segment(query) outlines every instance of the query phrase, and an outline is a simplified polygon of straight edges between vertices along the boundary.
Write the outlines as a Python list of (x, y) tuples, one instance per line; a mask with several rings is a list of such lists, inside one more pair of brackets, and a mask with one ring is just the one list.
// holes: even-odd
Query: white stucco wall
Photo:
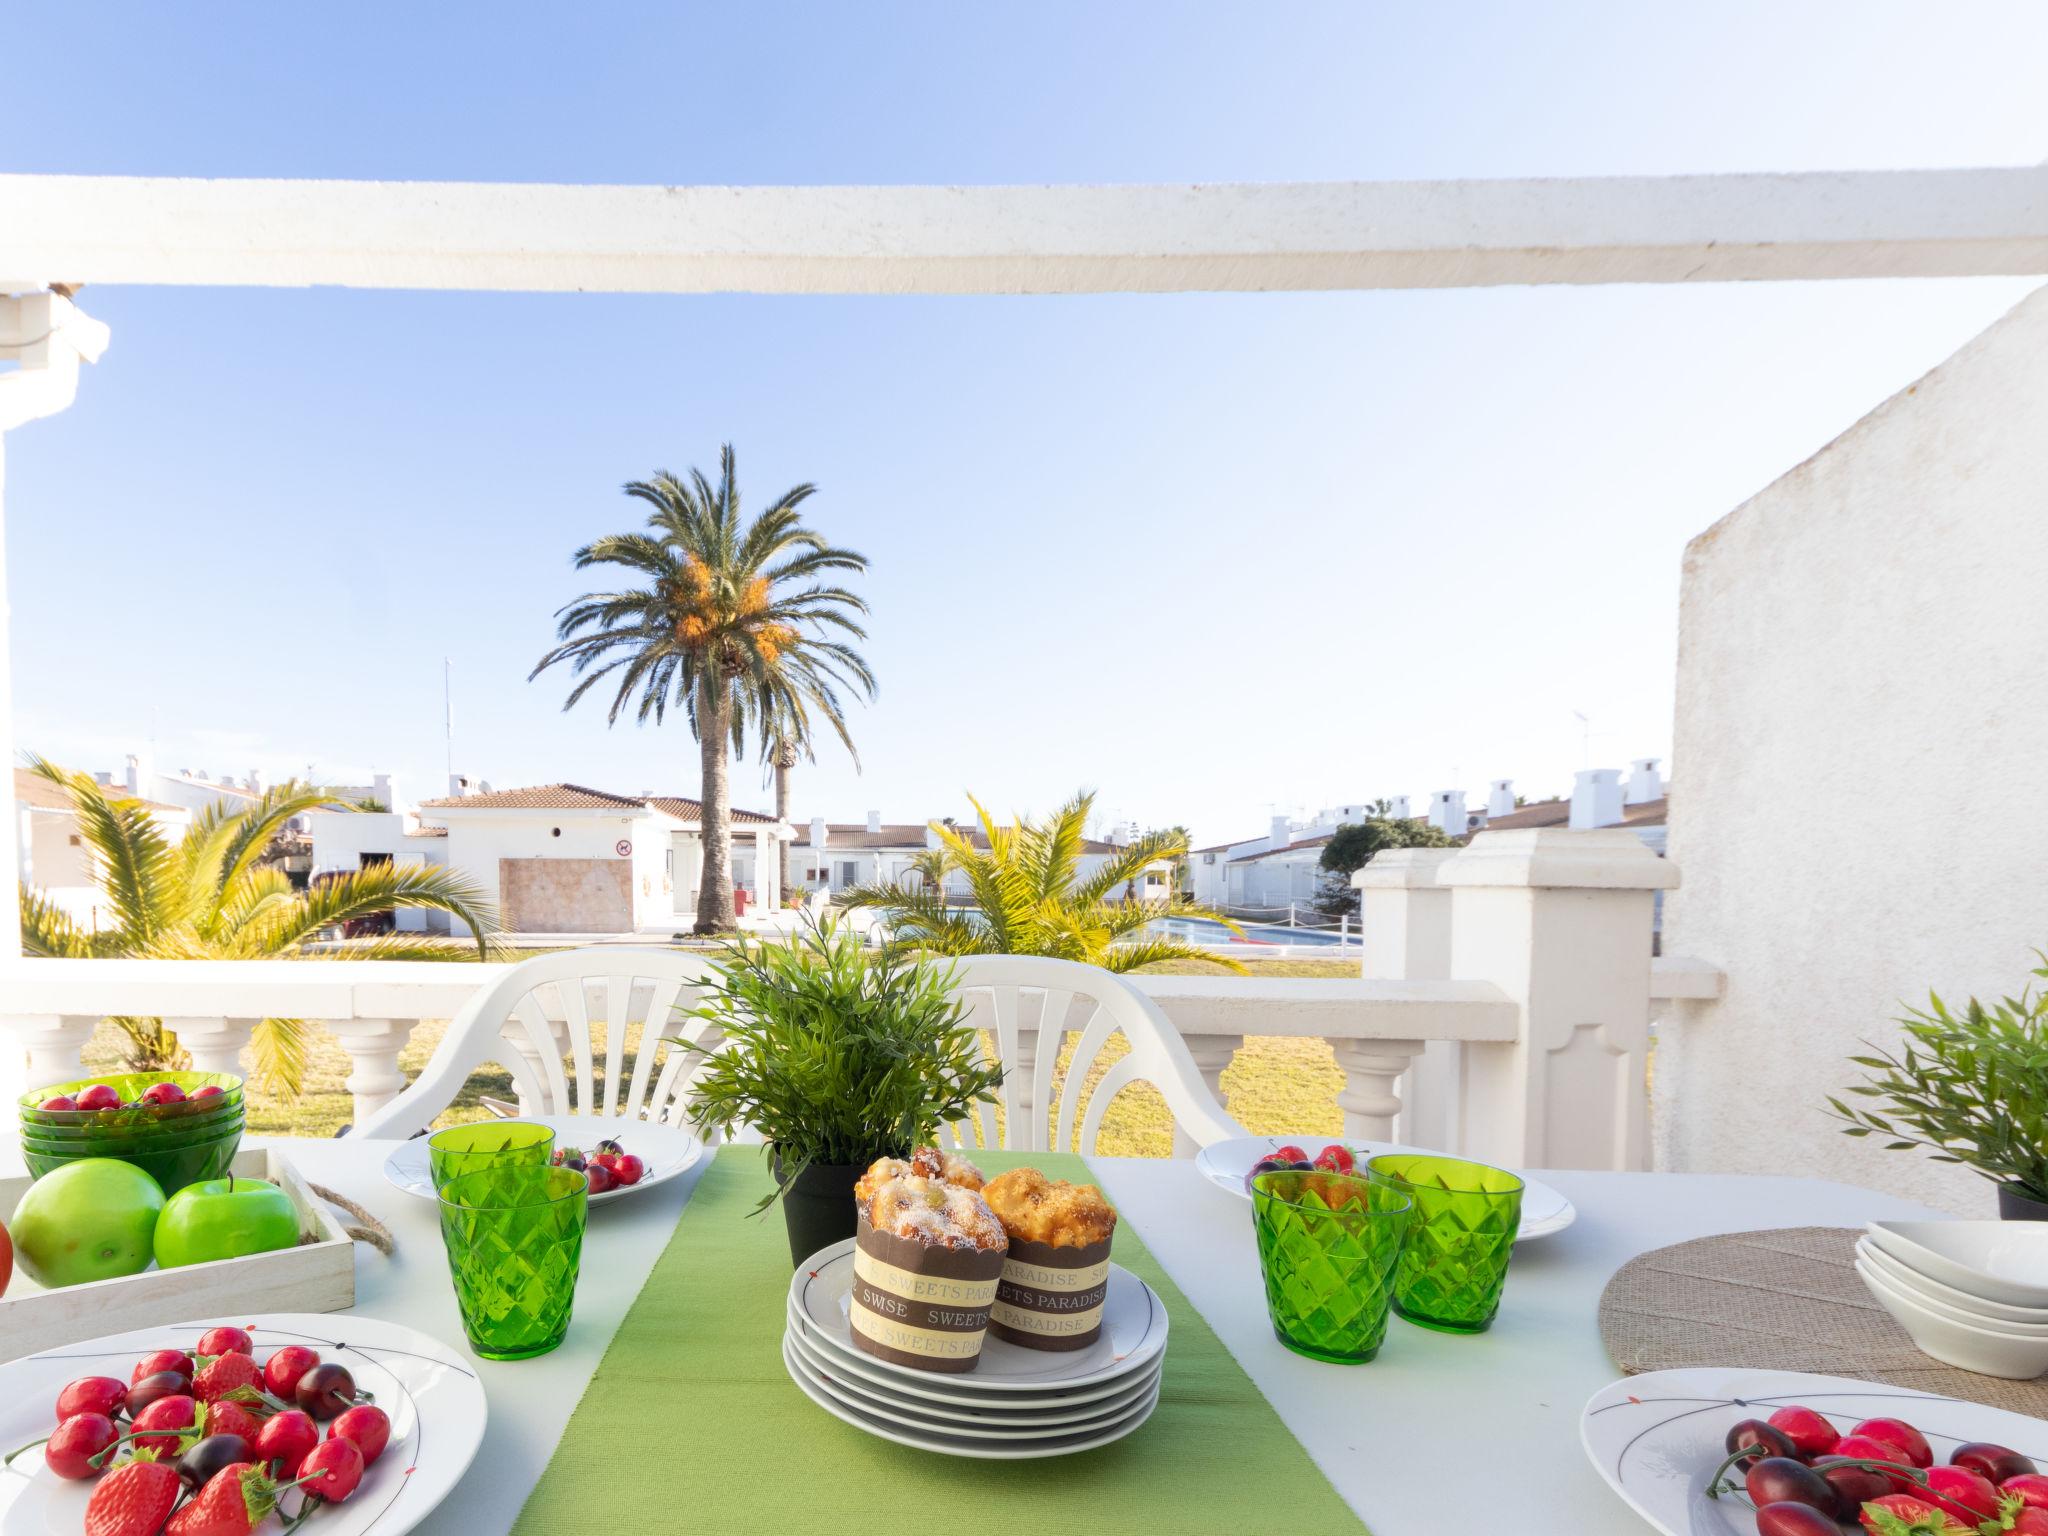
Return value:
[(1656, 1153), (1666, 1168), (1811, 1174), (1881, 1188), (1976, 1215), (1992, 1214), (1990, 1186), (1969, 1173), (1840, 1135), (1821, 1097), (1856, 1077), (1843, 1058), (1864, 1038), (1889, 1040), (1901, 999), (2016, 993), (2048, 933), (2048, 826), (2040, 789), (2048, 750), (2048, 290), (2042, 291), (1815, 456), (1694, 540), (1685, 557), (1674, 755), (1685, 781), (1673, 804), (1669, 851), (1685, 877), (1666, 908), (1665, 952), (1713, 960), (1727, 971), (1722, 999), (1683, 1005), (1662, 1022), (1655, 1069)]
[(422, 812), (424, 820), (446, 822), (450, 835), (445, 841), (448, 863), (480, 887), (492, 904), (502, 904), (499, 860), (511, 858), (617, 859), (616, 845), (623, 839), (633, 844), (636, 926), (672, 927), (673, 912), (664, 882), (654, 881), (659, 895), (642, 895), (643, 884), (665, 874), (670, 819), (646, 814), (635, 816), (569, 811), (429, 811)]

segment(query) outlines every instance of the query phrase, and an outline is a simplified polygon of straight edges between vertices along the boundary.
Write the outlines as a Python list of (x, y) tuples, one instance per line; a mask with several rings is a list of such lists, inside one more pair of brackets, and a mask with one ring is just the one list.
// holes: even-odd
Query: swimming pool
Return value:
[(1232, 933), (1221, 923), (1203, 918), (1161, 918), (1148, 926), (1157, 936), (1205, 946), (1287, 945), (1339, 947), (1344, 941), (1338, 934), (1316, 929), (1267, 924), (1240, 924), (1242, 937)]

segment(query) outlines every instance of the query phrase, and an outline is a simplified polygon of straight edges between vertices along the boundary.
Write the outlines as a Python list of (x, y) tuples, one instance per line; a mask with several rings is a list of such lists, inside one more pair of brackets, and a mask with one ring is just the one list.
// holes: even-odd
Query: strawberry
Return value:
[(2019, 1498), (2025, 1506), (2048, 1509), (2048, 1475), (2036, 1473), (2020, 1473), (2003, 1480), (2000, 1485), (2002, 1493)]
[(277, 1507), (280, 1488), (255, 1463), (245, 1462), (229, 1465), (209, 1480), (194, 1499), (176, 1512), (165, 1529), (165, 1536), (246, 1536)]
[(157, 1536), (177, 1500), (182, 1485), (172, 1466), (155, 1460), (146, 1452), (138, 1452), (135, 1458), (118, 1465), (97, 1484), (84, 1515), (84, 1536)]
[(1291, 1163), (1311, 1161), (1304, 1149), (1293, 1144), (1289, 1144), (1279, 1148), (1269, 1155), (1273, 1158)]
[(201, 1427), (206, 1435), (236, 1435), (253, 1446), (260, 1432), (261, 1424), (254, 1414), (239, 1401), (223, 1399), (205, 1405)]
[(200, 1337), (195, 1349), (196, 1354), (214, 1356), (236, 1353), (253, 1356), (253, 1342), (249, 1334), (241, 1328), (229, 1325), (215, 1326)]
[(2010, 1536), (2048, 1536), (2048, 1510), (2033, 1506), (2021, 1505), (2012, 1514), (2009, 1528)]
[(203, 1401), (212, 1402), (245, 1388), (255, 1388), (263, 1377), (252, 1357), (248, 1353), (235, 1352), (216, 1355), (198, 1355), (199, 1368), (193, 1379), (193, 1394)]
[(1901, 1493), (1892, 1493), (1864, 1504), (1859, 1517), (1861, 1525), (1872, 1536), (1971, 1536), (1971, 1529), (1927, 1501)]
[(1334, 1143), (1327, 1147), (1313, 1160), (1315, 1168), (1328, 1172), (1351, 1175), (1355, 1169), (1355, 1158), (1349, 1148), (1339, 1143)]

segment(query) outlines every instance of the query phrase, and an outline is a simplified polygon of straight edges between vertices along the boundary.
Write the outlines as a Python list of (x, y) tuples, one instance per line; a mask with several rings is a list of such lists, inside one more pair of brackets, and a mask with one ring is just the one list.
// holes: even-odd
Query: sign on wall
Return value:
[(627, 839), (619, 839), (615, 845), (615, 852), (620, 857), (630, 857), (633, 850), (632, 842)]

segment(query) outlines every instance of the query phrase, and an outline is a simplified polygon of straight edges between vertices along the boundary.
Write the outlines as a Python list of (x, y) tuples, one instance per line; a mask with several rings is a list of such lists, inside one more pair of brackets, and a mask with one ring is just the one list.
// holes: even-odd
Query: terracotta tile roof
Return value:
[(403, 835), (407, 837), (420, 838), (445, 838), (449, 835), (447, 828), (432, 828), (422, 827), (407, 831)]
[[(624, 796), (573, 784), (559, 783), (460, 796), (438, 798), (420, 802), (419, 809), (600, 811), (623, 812), (652, 808), (693, 825), (702, 821), (702, 802), (682, 796)], [(734, 824), (773, 824), (773, 816), (736, 808), (730, 812)]]
[[(71, 809), (70, 797), (62, 787), (26, 769), (16, 768), (14, 772), (15, 797), (18, 803), (40, 810), (67, 811)], [(141, 799), (142, 806), (153, 811), (181, 812), (183, 808)], [(118, 799), (129, 798), (124, 785), (104, 786), (110, 798)]]
[[(1568, 825), (1571, 805), (1567, 797), (1525, 805), (1509, 815), (1490, 818), (1484, 830), (1513, 830)], [(1625, 806), (1621, 826), (1630, 827), (1663, 825), (1667, 818), (1669, 793), (1656, 800)]]

